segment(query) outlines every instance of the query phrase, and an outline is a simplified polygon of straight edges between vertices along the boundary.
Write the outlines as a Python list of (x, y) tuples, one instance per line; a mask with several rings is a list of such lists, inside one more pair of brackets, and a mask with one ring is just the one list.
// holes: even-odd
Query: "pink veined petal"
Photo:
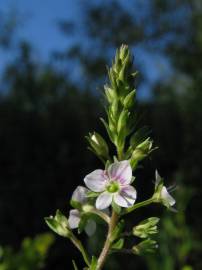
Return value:
[(91, 190), (95, 192), (101, 192), (105, 190), (105, 186), (106, 184), (107, 178), (104, 171), (99, 169), (98, 169), (87, 175), (84, 179), (84, 181), (87, 187)]
[(70, 213), (68, 221), (69, 227), (72, 229), (78, 228), (78, 227), (80, 220), (80, 214), (78, 210), (76, 209), (72, 210), (70, 210)]
[(128, 186), (123, 187), (120, 192), (114, 195), (114, 202), (120, 206), (123, 207), (129, 207), (133, 205), (135, 203), (136, 197), (137, 196), (135, 188), (132, 186), (128, 185)]
[(137, 197), (137, 193), (135, 188), (133, 186), (129, 185), (122, 187), (121, 191), (121, 195), (127, 198), (128, 199), (134, 200), (135, 201)]
[(101, 210), (106, 208), (109, 207), (112, 202), (112, 194), (107, 192), (104, 192), (100, 194), (96, 200), (96, 208)]
[(131, 205), (128, 201), (128, 200), (125, 199), (125, 197), (118, 193), (114, 195), (113, 198), (114, 202), (118, 205), (122, 207), (125, 207), (126, 208), (130, 206)]
[(120, 185), (126, 185), (130, 183), (132, 179), (132, 169), (128, 160), (123, 160), (125, 161), (116, 162), (110, 165), (107, 171), (110, 178), (118, 181), (122, 184)]
[(82, 186), (78, 186), (73, 193), (72, 198), (72, 200), (82, 203), (85, 203), (87, 200), (87, 196), (86, 198), (88, 190), (88, 189)]

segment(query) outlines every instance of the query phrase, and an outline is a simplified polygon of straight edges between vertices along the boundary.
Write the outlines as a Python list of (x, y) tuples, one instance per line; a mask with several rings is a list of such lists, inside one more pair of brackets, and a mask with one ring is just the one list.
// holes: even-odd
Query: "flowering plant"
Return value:
[[(134, 124), (136, 120), (136, 114), (135, 110), (136, 100), (136, 90), (133, 88), (134, 78), (136, 74), (131, 71), (132, 67), (132, 59), (128, 46), (122, 45), (116, 54), (112, 67), (108, 70), (109, 76), (109, 84), (104, 86), (106, 104), (107, 120), (101, 119), (107, 132), (109, 138), (116, 150), (116, 154), (111, 158), (108, 144), (102, 136), (96, 132), (90, 133), (87, 137), (90, 150), (102, 161), (104, 165), (102, 169), (97, 169), (85, 176), (84, 181), (86, 187), (79, 185), (73, 193), (70, 204), (74, 208), (70, 211), (68, 219), (58, 210), (55, 216), (51, 216), (45, 219), (49, 227), (59, 235), (70, 239), (70, 240), (82, 254), (85, 264), (84, 270), (102, 270), (108, 256), (113, 252), (124, 252), (139, 255), (147, 253), (154, 252), (158, 245), (152, 236), (157, 233), (157, 225), (160, 219), (156, 217), (149, 217), (133, 227), (130, 232), (131, 237), (136, 237), (140, 238), (139, 244), (129, 247), (125, 246), (125, 238), (129, 234), (125, 232), (124, 224), (126, 215), (141, 207), (154, 203), (159, 203), (171, 209), (175, 202), (165, 186), (163, 180), (156, 170), (156, 181), (153, 195), (149, 199), (136, 203), (137, 192), (134, 186), (134, 179), (133, 173), (138, 167), (139, 163), (151, 153), (154, 149), (152, 140), (148, 136), (145, 127), (134, 132)], [(108, 227), (108, 232), (102, 249), (98, 257), (94, 256), (90, 257), (82, 243), (74, 233), (75, 228), (80, 233), (84, 231), (90, 236), (96, 231), (96, 220), (101, 219)], [(75, 261), (73, 261), (74, 270), (78, 269)]]

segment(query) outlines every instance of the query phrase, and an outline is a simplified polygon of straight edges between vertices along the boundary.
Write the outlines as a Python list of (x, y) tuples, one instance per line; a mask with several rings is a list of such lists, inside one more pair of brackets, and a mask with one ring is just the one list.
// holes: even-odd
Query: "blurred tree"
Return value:
[(12, 47), (15, 36), (16, 30), (20, 22), (19, 17), (18, 11), (14, 9), (10, 9), (12, 10), (6, 11), (0, 10), (0, 47), (4, 49), (8, 49)]
[(52, 245), (54, 241), (54, 237), (52, 234), (48, 233), (44, 233), (44, 234), (37, 235), (34, 239), (29, 238), (25, 238), (22, 243), (21, 245), (21, 249), (17, 252), (12, 249), (13, 248), (7, 247), (1, 247), (0, 252), (0, 270), (35, 270), (44, 268), (45, 259), (46, 259), (50, 246)]
[(200, 261), (196, 262), (194, 268), (192, 268), (193, 262), (193, 254), (198, 254), (201, 252), (201, 248), (200, 243), (194, 231), (190, 230), (190, 228), (187, 224), (186, 211), (187, 206), (190, 200), (193, 195), (193, 191), (182, 186), (181, 185), (176, 193), (176, 197), (178, 204), (178, 211), (175, 215), (171, 217), (170, 213), (166, 211), (162, 217), (161, 221), (160, 232), (158, 239), (159, 247), (159, 252), (154, 255), (146, 257), (147, 262), (147, 266), (149, 270), (176, 270), (174, 269), (184, 270), (188, 269), (191, 270), (196, 269), (200, 269), (201, 266)]

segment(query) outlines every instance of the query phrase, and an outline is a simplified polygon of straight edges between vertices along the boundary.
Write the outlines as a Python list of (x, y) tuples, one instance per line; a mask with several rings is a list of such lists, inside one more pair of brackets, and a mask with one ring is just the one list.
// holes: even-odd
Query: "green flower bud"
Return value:
[(130, 92), (125, 98), (123, 102), (124, 107), (128, 109), (129, 108), (131, 108), (134, 104), (136, 92), (136, 90), (134, 90)]
[(82, 207), (83, 212), (87, 213), (92, 211), (93, 209), (94, 211), (94, 207), (91, 205), (87, 204)]
[(152, 150), (152, 148), (153, 142), (149, 139), (151, 138), (148, 138), (136, 147), (132, 154), (131, 161), (131, 165), (134, 169), (137, 166), (138, 162), (145, 158), (145, 157), (149, 155), (149, 154)]
[(101, 135), (100, 135), (96, 132), (92, 133), (94, 134), (89, 133), (89, 137), (88, 135), (87, 139), (93, 151), (99, 156), (107, 158), (108, 156), (109, 151), (108, 146), (104, 139), (103, 139)]
[(125, 58), (130, 54), (129, 49), (127, 45), (122, 44), (119, 51), (119, 57), (123, 62)]
[(61, 236), (66, 237), (70, 237), (71, 235), (72, 234), (70, 228), (69, 230), (68, 220), (58, 209), (54, 217), (52, 216), (45, 218), (45, 220), (50, 229), (51, 229), (56, 233)]
[(106, 85), (104, 86), (105, 90), (105, 94), (108, 102), (111, 104), (114, 100), (115, 99), (117, 98), (116, 93), (113, 89)]
[(121, 130), (125, 128), (128, 118), (130, 114), (128, 111), (129, 110), (123, 110), (120, 115), (119, 118), (117, 126), (117, 129), (118, 133), (122, 131)]
[(139, 255), (144, 255), (150, 253), (154, 253), (155, 251), (158, 247), (157, 242), (154, 240), (150, 239), (146, 239), (135, 246), (133, 246), (132, 251), (134, 254)]
[(157, 227), (157, 225), (160, 219), (156, 217), (151, 217), (147, 219), (146, 219), (138, 224), (138, 225), (133, 228), (133, 235), (137, 236), (141, 238), (146, 238), (153, 234), (156, 234), (158, 232)]

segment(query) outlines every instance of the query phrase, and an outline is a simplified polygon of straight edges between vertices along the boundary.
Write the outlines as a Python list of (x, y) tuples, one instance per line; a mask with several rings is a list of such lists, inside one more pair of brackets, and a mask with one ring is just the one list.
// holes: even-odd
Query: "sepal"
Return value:
[(136, 226), (133, 229), (133, 235), (134, 235), (141, 238), (145, 238), (149, 237), (149, 236), (157, 233), (158, 232), (157, 225), (158, 224), (160, 219), (156, 217), (151, 217), (147, 219), (146, 219), (141, 222)]
[(70, 237), (71, 235), (71, 231), (68, 224), (68, 219), (58, 210), (57, 210), (56, 214), (53, 218), (53, 216), (47, 217), (45, 219), (46, 223), (49, 227), (52, 230), (59, 235), (65, 237)]
[(139, 255), (144, 255), (150, 253), (154, 253), (155, 251), (158, 247), (157, 242), (154, 240), (147, 238), (149, 239), (144, 240), (135, 246), (133, 246), (132, 251), (134, 254)]
[(88, 135), (86, 138), (88, 141), (93, 152), (95, 152), (98, 157), (100, 156), (105, 158), (106, 159), (107, 159), (109, 155), (109, 151), (107, 143), (105, 141), (101, 135), (96, 132), (92, 133), (89, 133), (89, 137)]

